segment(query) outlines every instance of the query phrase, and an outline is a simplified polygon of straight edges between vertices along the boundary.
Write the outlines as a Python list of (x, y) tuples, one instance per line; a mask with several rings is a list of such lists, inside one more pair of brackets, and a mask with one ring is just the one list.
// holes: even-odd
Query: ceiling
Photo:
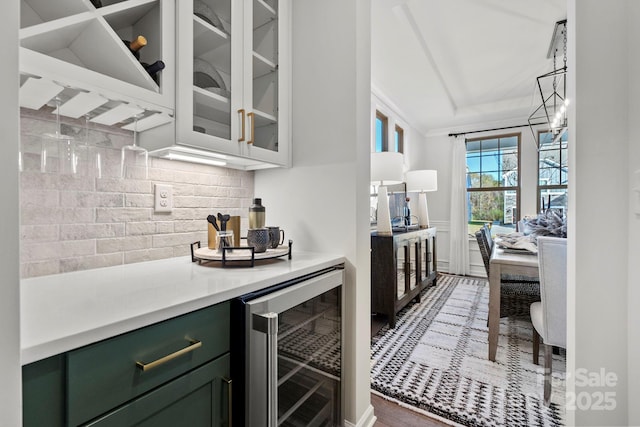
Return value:
[[(372, 90), (413, 127), (424, 134), (454, 131), (527, 123), (528, 116), (542, 103), (536, 84), (536, 77), (553, 70), (553, 59), (547, 58), (556, 22), (566, 19), (566, 0), (372, 0)], [(558, 67), (562, 66), (562, 54), (558, 58)]]

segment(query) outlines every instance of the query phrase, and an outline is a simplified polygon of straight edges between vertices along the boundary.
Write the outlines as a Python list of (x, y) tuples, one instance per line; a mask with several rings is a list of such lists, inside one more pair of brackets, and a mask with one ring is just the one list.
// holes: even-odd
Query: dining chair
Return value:
[[(539, 279), (530, 277), (517, 275), (502, 274), (501, 277), (500, 317), (521, 316), (529, 316), (530, 306), (533, 302), (540, 301)], [(494, 243), (487, 225), (484, 225), (475, 235), (484, 264), (487, 277), (489, 277), (490, 267), (490, 259)]]
[(567, 257), (567, 239), (563, 238), (542, 236), (537, 238), (540, 279), (541, 301), (532, 304), (530, 310), (532, 323), (534, 327), (533, 336), (533, 362), (538, 365), (538, 358), (540, 338), (542, 338), (544, 349), (544, 403), (548, 406), (550, 402), (551, 392), (552, 350), (554, 346), (566, 348), (566, 322), (567, 311), (566, 307), (567, 301), (566, 291)]

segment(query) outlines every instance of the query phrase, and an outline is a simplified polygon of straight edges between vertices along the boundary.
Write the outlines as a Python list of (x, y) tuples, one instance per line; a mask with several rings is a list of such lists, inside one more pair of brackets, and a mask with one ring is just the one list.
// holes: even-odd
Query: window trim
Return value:
[(503, 187), (505, 186), (494, 187), (466, 188), (467, 192), (485, 192), (489, 191), (493, 192), (498, 191), (505, 191), (516, 190), (516, 215), (514, 215), (513, 224), (515, 225), (521, 218), (521, 182), (522, 178), (521, 167), (521, 160), (522, 152), (521, 148), (522, 142), (522, 136), (521, 132), (516, 132), (514, 133), (500, 134), (474, 138), (465, 139), (465, 146), (469, 142), (488, 140), (495, 139), (499, 140), (513, 137), (517, 137), (517, 163), (516, 170), (518, 171), (517, 186), (515, 187)]
[[(388, 132), (389, 120), (388, 116), (387, 116), (378, 110), (376, 110), (376, 119), (378, 119), (382, 122), (381, 149), (382, 152), (389, 151), (388, 136)], [(375, 151), (377, 151), (377, 133), (376, 131), (376, 140)], [(377, 132), (377, 127), (376, 127), (375, 127)]]
[[(565, 190), (566, 193), (568, 193), (568, 183), (566, 184), (540, 185), (540, 155), (541, 151), (546, 151), (538, 149), (537, 154), (537, 171), (536, 180), (537, 184), (536, 189), (536, 208), (538, 213), (542, 211), (541, 201), (542, 197), (541, 193), (545, 190)], [(538, 138), (536, 142), (538, 147), (540, 147), (540, 138), (542, 134), (549, 133), (549, 131), (545, 130), (538, 130), (537, 137)], [(562, 143), (559, 150), (560, 154), (560, 166), (557, 168), (562, 169)], [(567, 163), (567, 182), (568, 180), (569, 166)], [(567, 142), (567, 149), (568, 147), (568, 140)], [(568, 150), (567, 152), (567, 158), (568, 156)]]
[(393, 142), (397, 144), (396, 148), (398, 153), (404, 153), (404, 129), (397, 124), (395, 126), (395, 131), (394, 135), (397, 139)]

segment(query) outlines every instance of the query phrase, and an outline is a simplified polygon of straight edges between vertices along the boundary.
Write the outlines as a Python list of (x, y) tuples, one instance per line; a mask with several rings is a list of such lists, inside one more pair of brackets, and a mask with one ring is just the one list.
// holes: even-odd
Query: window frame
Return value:
[(396, 123), (394, 133), (395, 139), (394, 143), (396, 151), (400, 153), (404, 153), (404, 129)]
[[(465, 139), (465, 147), (470, 142), (494, 140), (498, 140), (498, 150), (500, 145), (500, 140), (510, 138), (516, 137), (517, 141), (517, 164), (514, 170), (518, 171), (517, 178), (517, 186), (511, 186), (481, 187), (476, 188), (467, 186), (466, 190), (469, 197), (471, 193), (486, 192), (502, 192), (514, 190), (516, 195), (516, 202), (515, 206), (516, 212), (513, 216), (513, 223), (514, 227), (521, 218), (521, 185), (522, 181), (521, 164), (522, 149), (521, 151), (522, 141), (522, 134), (519, 132), (513, 133), (490, 135), (481, 137)], [(479, 173), (482, 177), (483, 172), (481, 167)], [(465, 158), (465, 164), (467, 157), (468, 151), (466, 151)], [(468, 167), (467, 165), (467, 177), (469, 176)], [(482, 158), (482, 148), (479, 152)]]
[[(541, 185), (541, 175), (540, 177), (541, 170), (540, 166), (541, 160), (540, 156), (542, 151), (543, 152), (548, 150), (541, 150), (541, 135), (551, 133), (547, 130), (539, 130), (537, 134), (537, 144), (538, 148), (537, 153), (537, 185), (536, 192), (537, 200), (536, 202), (537, 212), (542, 212), (542, 207), (541, 203), (542, 197), (542, 192), (546, 190), (564, 190), (566, 194), (568, 191), (568, 181), (569, 165), (567, 161), (566, 170), (567, 184), (563, 184)], [(560, 173), (560, 182), (563, 174), (561, 173), (563, 156), (562, 139), (566, 133), (561, 138), (561, 143), (559, 147), (559, 164), (558, 168)], [(568, 138), (566, 142), (567, 148), (566, 154), (568, 162)]]
[[(375, 132), (376, 130), (375, 148), (374, 146), (376, 152), (382, 152), (389, 151), (388, 136), (388, 128), (389, 120), (388, 116), (384, 114), (378, 110), (376, 110), (376, 121)], [(381, 137), (381, 147), (378, 147), (378, 132), (377, 120), (380, 120), (382, 124)]]

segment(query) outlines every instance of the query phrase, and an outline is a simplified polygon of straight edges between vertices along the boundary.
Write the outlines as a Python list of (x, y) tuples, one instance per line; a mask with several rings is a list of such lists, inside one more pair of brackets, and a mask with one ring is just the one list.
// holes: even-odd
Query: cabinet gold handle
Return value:
[(241, 135), (239, 139), (238, 138), (238, 142), (243, 142), (245, 139), (245, 110), (243, 109), (239, 109), (237, 113), (241, 115)]
[(202, 346), (202, 342), (197, 340), (189, 340), (190, 345), (182, 349), (149, 363), (139, 362), (141, 361), (136, 361), (136, 366), (143, 371), (147, 371), (153, 368), (163, 364), (180, 356), (190, 352)]
[(228, 427), (232, 427), (232, 380), (228, 378), (224, 377), (223, 376), (223, 381), (227, 384), (228, 398)]
[(252, 144), (254, 143), (255, 125), (255, 116), (253, 112), (249, 113), (247, 113), (247, 117), (250, 118), (251, 125), (250, 126), (250, 138), (247, 142), (247, 144)]

